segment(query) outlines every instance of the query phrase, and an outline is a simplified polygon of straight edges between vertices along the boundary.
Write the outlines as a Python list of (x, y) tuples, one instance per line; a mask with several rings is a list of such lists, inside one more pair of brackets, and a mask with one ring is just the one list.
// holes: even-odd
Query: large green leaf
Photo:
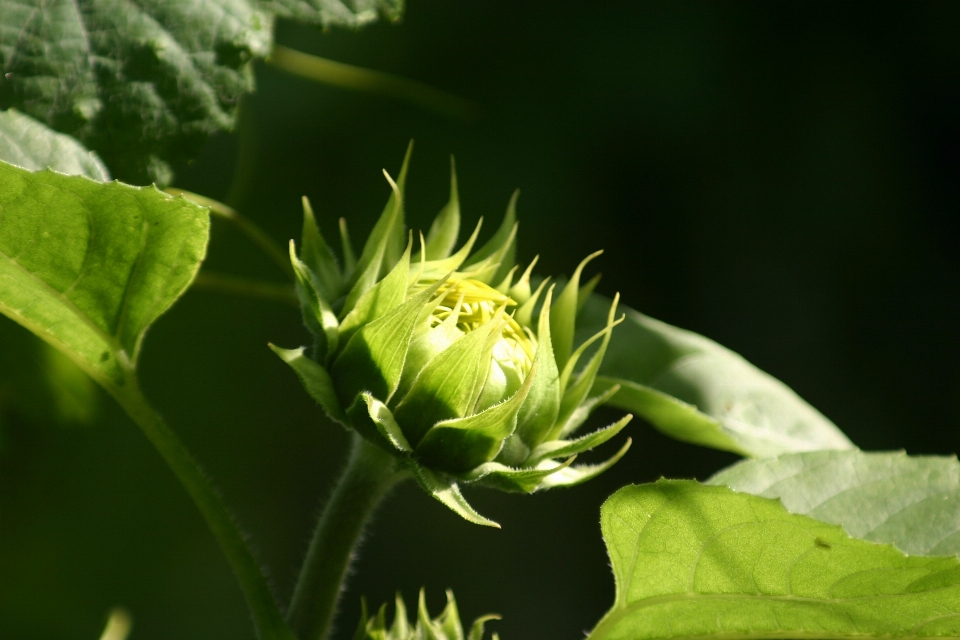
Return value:
[(707, 486), (691, 481), (661, 481), (656, 484), (624, 487), (602, 506), (602, 527), (617, 585), (615, 604), (593, 631), (587, 640), (636, 640), (662, 638), (832, 638), (878, 636), (901, 638), (960, 637), (960, 562), (954, 557), (908, 557), (893, 547), (851, 538), (839, 527), (788, 512), (778, 501), (737, 493), (725, 487)]
[(0, 160), (31, 170), (50, 168), (65, 174), (83, 175), (95, 180), (105, 181), (110, 179), (109, 173), (96, 154), (88, 150), (70, 136), (58, 133), (52, 129), (28, 116), (11, 109), (0, 113)]
[(381, 14), (391, 20), (398, 20), (403, 8), (404, 0), (263, 0), (259, 3), (264, 9), (275, 12), (279, 16), (323, 27), (340, 26), (356, 28), (377, 20)]
[(69, 134), (99, 154), (119, 179), (139, 184), (170, 181), (168, 161), (191, 158), (209, 134), (232, 127), (239, 98), (254, 87), (250, 60), (269, 54), (274, 10), (302, 21), (325, 26), (335, 25), (358, 26), (375, 18), (379, 10), (393, 16), (399, 12), (398, 0), (275, 0), (266, 4), (253, 0), (88, 0), (80, 4), (72, 0), (3, 0), (0, 7), (0, 109), (16, 108), (58, 131)]
[(173, 304), (191, 282), (205, 254), (209, 224), (207, 210), (180, 197), (172, 197), (153, 188), (137, 188), (117, 183), (105, 184), (48, 171), (34, 173), (0, 162), (0, 311), (64, 352), (100, 383), (115, 390), (123, 387), (134, 370), (143, 336), (150, 324)]
[[(833, 423), (781, 382), (752, 365), (736, 353), (698, 334), (677, 328), (621, 306), (626, 315), (625, 321), (615, 329), (594, 388), (594, 395), (618, 384), (621, 388), (608, 403), (640, 415), (666, 434), (683, 441), (735, 452), (747, 456), (764, 457), (793, 452), (826, 449), (850, 449), (854, 446)], [(578, 341), (603, 328), (610, 303), (608, 298), (593, 294), (584, 306), (577, 321)]]
[(893, 544), (906, 553), (917, 555), (948, 555), (960, 553), (960, 464), (955, 457), (920, 456), (911, 458), (903, 452), (871, 453), (854, 451), (822, 451), (784, 455), (769, 459), (744, 461), (720, 472), (709, 480), (709, 484), (726, 485), (736, 490), (770, 498), (779, 498), (788, 510), (842, 526), (851, 536), (876, 542)]

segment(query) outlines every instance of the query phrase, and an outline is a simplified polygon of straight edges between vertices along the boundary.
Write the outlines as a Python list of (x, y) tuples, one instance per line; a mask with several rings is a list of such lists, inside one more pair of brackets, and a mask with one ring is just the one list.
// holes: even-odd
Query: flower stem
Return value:
[(200, 205), (209, 207), (211, 215), (231, 223), (254, 243), (293, 281), (294, 276), (287, 251), (251, 220), (247, 218), (231, 207), (225, 204), (202, 195), (177, 188), (170, 187), (164, 191), (169, 194), (182, 196)]
[(295, 640), (282, 616), (261, 569), (248, 545), (240, 528), (209, 479), (181, 442), (147, 401), (136, 383), (135, 371), (129, 368), (127, 384), (121, 387), (108, 383), (104, 385), (152, 443), (186, 489), (203, 516), (224, 552), (238, 580), (252, 615), (260, 640)]
[(339, 598), (349, 565), (364, 528), (376, 506), (394, 484), (405, 477), (405, 473), (397, 470), (396, 459), (354, 432), (349, 462), (318, 522), (299, 576), (286, 620), (301, 640), (324, 640), (328, 638)]
[(334, 86), (384, 95), (410, 103), (435, 112), (455, 120), (474, 121), (480, 117), (480, 110), (476, 103), (418, 81), (388, 73), (363, 68), (304, 53), (275, 43), (266, 63), (287, 72), (308, 79)]
[(203, 270), (198, 273), (190, 287), (195, 290), (232, 294), (262, 299), (287, 304), (299, 309), (300, 303), (293, 285), (268, 281), (247, 278)]

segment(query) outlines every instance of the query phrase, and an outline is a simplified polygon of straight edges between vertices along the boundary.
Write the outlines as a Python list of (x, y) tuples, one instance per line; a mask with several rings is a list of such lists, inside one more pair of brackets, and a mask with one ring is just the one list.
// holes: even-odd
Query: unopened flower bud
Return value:
[(514, 263), (516, 228), (514, 198), (500, 227), (488, 243), (474, 252), (480, 224), (460, 250), (453, 252), (460, 222), (455, 173), (451, 179), (451, 198), (433, 224), (427, 237), (419, 236), (415, 255), (413, 236), (406, 233), (403, 222), (403, 187), (407, 161), (396, 183), (389, 179), (394, 192), (357, 260), (354, 256), (341, 219), (344, 261), (338, 262), (320, 233), (307, 200), (300, 254), (290, 249), (305, 321), (315, 338), (314, 351), (274, 349), (297, 372), (308, 391), (332, 418), (394, 454), (428, 492), (474, 523), (496, 525), (474, 511), (459, 492), (460, 482), (522, 492), (580, 483), (606, 470), (624, 454), (630, 442), (603, 464), (571, 466), (576, 455), (610, 439), (628, 423), (629, 415), (607, 428), (576, 439), (567, 438), (585, 421), (591, 410), (616, 392), (615, 388), (595, 397), (589, 396), (615, 322), (615, 299), (605, 328), (574, 350), (575, 313), (592, 286), (579, 287), (582, 269), (597, 253), (584, 260), (560, 292), (545, 279), (534, 291), (530, 283), (532, 264), (518, 277)]

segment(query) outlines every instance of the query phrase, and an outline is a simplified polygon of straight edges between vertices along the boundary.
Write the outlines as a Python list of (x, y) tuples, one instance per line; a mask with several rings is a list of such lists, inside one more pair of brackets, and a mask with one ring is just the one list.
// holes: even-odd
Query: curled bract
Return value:
[[(386, 604), (382, 605), (375, 616), (368, 616), (366, 602), (362, 601), (361, 619), (354, 636), (354, 640), (483, 640), (485, 624), (492, 620), (500, 620), (500, 615), (490, 614), (475, 619), (468, 633), (464, 631), (454, 596), (451, 590), (446, 591), (447, 603), (440, 615), (435, 618), (430, 617), (426, 604), (424, 590), (421, 589), (415, 618), (412, 625), (408, 617), (406, 607), (398, 592), (395, 601), (395, 611), (392, 623), (388, 626), (386, 622)], [(491, 640), (499, 640), (498, 634), (494, 633)]]
[(452, 170), (450, 200), (434, 221), (426, 237), (409, 235), (404, 228), (403, 195), (409, 151), (396, 183), (388, 176), (393, 193), (357, 259), (352, 251), (345, 223), (341, 218), (342, 259), (338, 261), (317, 227), (309, 202), (304, 198), (304, 226), (299, 255), (291, 241), (291, 255), (305, 322), (316, 339), (313, 349), (275, 350), (297, 373), (306, 388), (332, 418), (392, 453), (429, 493), (471, 522), (497, 526), (474, 510), (461, 495), (459, 484), (469, 483), (523, 493), (584, 482), (607, 469), (625, 453), (630, 440), (606, 463), (573, 466), (575, 456), (612, 438), (629, 422), (630, 415), (603, 429), (578, 438), (570, 437), (594, 409), (618, 389), (591, 397), (591, 389), (615, 324), (616, 297), (610, 309), (606, 326), (589, 340), (573, 348), (576, 312), (597, 281), (580, 286), (581, 271), (599, 252), (587, 257), (560, 290), (546, 278), (535, 287), (530, 279), (535, 260), (521, 272), (514, 261), (517, 228), (514, 195), (501, 226), (486, 244), (474, 250), (480, 227), (454, 252), (461, 223), (456, 178)]

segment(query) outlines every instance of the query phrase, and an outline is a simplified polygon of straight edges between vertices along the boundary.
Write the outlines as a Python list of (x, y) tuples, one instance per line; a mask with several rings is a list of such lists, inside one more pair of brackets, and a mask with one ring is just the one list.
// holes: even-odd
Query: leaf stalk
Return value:
[(254, 557), (238, 524), (208, 477), (170, 428), (148, 402), (136, 382), (135, 372), (130, 368), (126, 383), (121, 387), (111, 384), (104, 385), (151, 442), (191, 496), (224, 552), (238, 580), (252, 614), (258, 637), (262, 640), (297, 640), (284, 620), (259, 564)]

